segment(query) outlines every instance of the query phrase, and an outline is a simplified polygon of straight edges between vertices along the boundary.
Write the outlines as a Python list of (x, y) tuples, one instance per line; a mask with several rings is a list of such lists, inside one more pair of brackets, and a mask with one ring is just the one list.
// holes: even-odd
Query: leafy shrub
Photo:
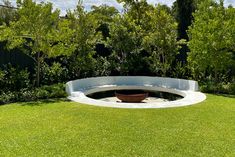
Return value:
[(98, 57), (96, 61), (96, 65), (94, 73), (95, 76), (107, 76), (111, 74), (111, 64), (106, 57), (101, 57), (103, 56), (99, 57)]
[(4, 75), (5, 75), (3, 71), (1, 69), (0, 72), (0, 81), (3, 81)]
[(53, 62), (51, 66), (45, 63), (43, 65), (41, 69), (42, 72), (40, 73), (44, 74), (42, 76), (42, 84), (52, 84), (62, 82), (66, 76), (68, 72), (68, 69), (64, 67), (63, 68), (61, 64), (57, 62)]
[[(0, 87), (3, 88), (4, 82), (3, 82), (5, 74), (1, 69), (0, 72)], [(3, 91), (4, 90), (0, 90), (0, 95)]]
[(1, 90), (4, 91), (18, 91), (23, 88), (29, 88), (30, 86), (30, 84), (29, 73), (27, 69), (22, 70), (17, 67), (16, 68), (9, 64), (4, 67), (4, 70), (1, 70), (0, 73), (0, 82)]
[(225, 86), (228, 88), (226, 88), (229, 94), (234, 94), (235, 96), (235, 82), (231, 82), (233, 83), (229, 83)]
[(8, 103), (14, 102), (14, 100), (17, 100), (17, 95), (16, 97), (15, 93), (11, 92), (6, 92), (8, 93), (3, 92), (0, 96), (0, 105)]
[(15, 100), (15, 101), (19, 101), (23, 102), (37, 100), (37, 97), (36, 90), (21, 89), (20, 94), (20, 99), (19, 100)]
[(189, 77), (189, 72), (190, 74), (189, 70), (190, 70), (187, 64), (184, 64), (180, 62), (177, 62), (172, 70), (170, 76), (171, 74), (171, 77), (179, 78), (188, 79)]
[(200, 86), (201, 91), (207, 93), (213, 93), (228, 94), (235, 94), (235, 83), (215, 83), (211, 81), (212, 82), (207, 82), (201, 85)]
[(40, 88), (36, 89), (38, 90), (38, 93), (40, 93), (38, 97), (41, 99), (45, 97), (46, 98), (57, 98), (66, 97), (65, 86), (64, 84), (60, 83), (61, 84), (57, 84), (48, 86), (44, 86)]
[(45, 99), (60, 98), (64, 98), (66, 97), (65, 86), (64, 84), (56, 84), (54, 85), (48, 86), (44, 86), (37, 88), (29, 90), (30, 89), (22, 89), (19, 91), (12, 92), (8, 92), (0, 94), (0, 104), (3, 104), (15, 102), (20, 102), (35, 101), (41, 99)]

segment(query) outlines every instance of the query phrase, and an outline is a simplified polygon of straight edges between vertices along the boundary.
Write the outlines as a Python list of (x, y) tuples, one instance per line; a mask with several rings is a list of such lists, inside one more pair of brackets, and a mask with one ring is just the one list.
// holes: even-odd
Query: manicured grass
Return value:
[(195, 157), (199, 156), (204, 157), (214, 157), (235, 156), (235, 98), (232, 96), (225, 96), (207, 95), (208, 97), (206, 101), (200, 104), (188, 107), (165, 109), (122, 109), (104, 108), (77, 104), (77, 103), (63, 101), (30, 103), (22, 103), (0, 106), (0, 156), (64, 156), (68, 157), (73, 156), (108, 156), (127, 157), (134, 156), (149, 157), (153, 156), (160, 157)]

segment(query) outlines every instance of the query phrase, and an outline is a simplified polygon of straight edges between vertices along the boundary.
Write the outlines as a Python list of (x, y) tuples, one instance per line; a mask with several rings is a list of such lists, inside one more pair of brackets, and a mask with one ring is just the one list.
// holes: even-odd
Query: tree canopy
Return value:
[(228, 72), (231, 68), (234, 63), (233, 54), (235, 51), (234, 42), (235, 44), (235, 8), (228, 8), (224, 7), (223, 0), (218, 4), (211, 0), (206, 0), (199, 5), (199, 9), (194, 13), (194, 21), (193, 25), (189, 28), (189, 38), (190, 36), (189, 45), (190, 51), (188, 59), (193, 73), (194, 77), (200, 79), (197, 77), (205, 77), (206, 73), (210, 73), (212, 78), (214, 78), (216, 82), (221, 81), (220, 77)]
[(228, 82), (234, 80), (235, 32), (235, 10), (232, 6), (224, 7), (223, 1), (207, 0), (202, 1), (196, 0), (177, 0), (174, 4), (172, 8), (162, 4), (154, 5), (150, 4), (145, 0), (118, 0), (118, 2), (123, 4), (124, 10), (120, 12), (116, 8), (105, 5), (97, 6), (92, 6), (89, 11), (84, 8), (82, 0), (79, 0), (77, 6), (74, 10), (68, 10), (65, 17), (60, 17), (60, 11), (53, 9), (52, 3), (37, 3), (32, 0), (17, 0), (17, 8), (13, 9), (8, 1), (4, 1), (7, 7), (0, 7), (0, 55), (14, 50), (16, 48), (35, 61), (35, 71), (31, 71), (31, 75), (36, 85), (55, 82), (61, 80), (67, 81), (73, 79), (95, 76), (120, 75), (143, 75), (191, 78), (202, 81), (206, 80), (219, 82), (222, 78)]
[[(1, 27), (0, 36), (1, 34), (0, 40), (8, 42), (8, 48), (12, 49), (16, 47), (21, 47), (25, 46), (30, 48), (30, 51), (25, 51), (25, 53), (34, 58), (37, 63), (37, 84), (39, 87), (40, 79), (40, 64), (43, 60), (43, 58), (57, 55), (61, 55), (63, 49), (54, 49), (53, 46), (55, 39), (52, 33), (58, 28), (59, 20), (59, 10), (53, 11), (52, 4), (50, 3), (43, 3), (37, 4), (31, 0), (23, 0), (25, 1), (17, 0), (18, 11), (17, 9), (18, 20), (10, 22), (9, 26), (5, 25)], [(57, 50), (55, 51), (52, 50)]]

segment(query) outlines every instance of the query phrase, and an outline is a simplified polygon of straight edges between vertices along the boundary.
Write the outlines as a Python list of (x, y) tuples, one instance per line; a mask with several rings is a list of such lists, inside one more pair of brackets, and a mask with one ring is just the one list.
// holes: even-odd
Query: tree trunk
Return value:
[(218, 93), (218, 89), (217, 89), (219, 85), (218, 77), (218, 73), (216, 69), (215, 71), (215, 82), (214, 86), (217, 86), (215, 87), (214, 88), (214, 93)]
[(38, 51), (37, 56), (37, 62), (36, 75), (36, 86), (39, 87), (40, 85), (40, 54)]

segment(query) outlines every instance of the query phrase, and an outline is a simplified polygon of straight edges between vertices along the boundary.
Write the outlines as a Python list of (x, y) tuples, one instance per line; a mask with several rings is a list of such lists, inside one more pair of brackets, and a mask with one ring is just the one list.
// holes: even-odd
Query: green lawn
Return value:
[(231, 96), (224, 96), (208, 95), (207, 100), (200, 104), (188, 107), (164, 109), (122, 109), (104, 108), (78, 104), (73, 102), (60, 101), (50, 102), (26, 103), (20, 103), (0, 106), (0, 156), (7, 156), (11, 157), (18, 156), (86, 156), (90, 157), (95, 156), (115, 156), (120, 157), (124, 156), (128, 157), (133, 156), (149, 157), (153, 156), (160, 157), (195, 157), (199, 156), (204, 157), (208, 156), (213, 157), (235, 156), (235, 97)]

